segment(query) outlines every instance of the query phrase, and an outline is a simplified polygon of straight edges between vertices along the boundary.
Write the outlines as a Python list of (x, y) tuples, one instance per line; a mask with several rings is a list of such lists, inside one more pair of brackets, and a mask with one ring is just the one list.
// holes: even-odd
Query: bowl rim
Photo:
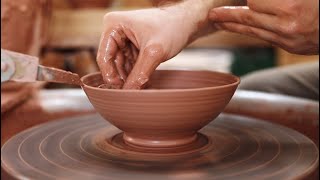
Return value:
[(104, 89), (87, 85), (83, 81), (90, 76), (94, 76), (98, 74), (102, 74), (99, 72), (90, 73), (81, 77), (80, 79), (82, 83), (82, 88), (84, 87), (92, 90), (110, 92), (118, 92), (135, 93), (139, 92), (140, 93), (160, 93), (177, 92), (181, 92), (200, 91), (198, 92), (204, 91), (218, 89), (222, 89), (239, 85), (240, 83), (240, 78), (230, 73), (226, 73), (222, 72), (205, 70), (155, 70), (158, 71), (183, 71), (202, 72), (207, 72), (225, 75), (229, 76), (235, 79), (235, 82), (233, 83), (219, 86), (209, 87), (192, 88), (186, 89), (138, 89)]

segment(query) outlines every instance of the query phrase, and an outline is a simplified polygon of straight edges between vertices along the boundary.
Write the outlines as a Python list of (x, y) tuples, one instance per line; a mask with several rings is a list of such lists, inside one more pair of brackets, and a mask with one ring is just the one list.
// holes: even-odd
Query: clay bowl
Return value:
[(127, 90), (105, 89), (98, 88), (103, 82), (100, 73), (89, 74), (81, 78), (83, 85), (82, 87), (92, 104), (100, 115), (112, 124), (124, 132), (123, 137), (125, 144), (141, 148), (171, 148), (189, 144), (195, 141), (198, 135), (197, 131), (215, 119), (223, 110), (230, 100), (234, 93), (240, 81), (238, 77), (228, 74), (216, 72), (204, 71), (159, 70), (157, 70), (150, 79), (150, 85), (148, 89), (140, 90)]

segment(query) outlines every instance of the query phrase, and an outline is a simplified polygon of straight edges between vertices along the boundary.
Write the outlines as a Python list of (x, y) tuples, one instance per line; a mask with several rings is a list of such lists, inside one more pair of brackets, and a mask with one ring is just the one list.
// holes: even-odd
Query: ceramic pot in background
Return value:
[[(1, 0), (1, 48), (35, 56), (39, 56), (42, 45), (46, 43), (48, 23), (51, 15), (51, 1), (47, 0), (7, 0)], [(43, 83), (23, 83), (7, 82), (1, 84), (1, 113), (5, 112), (13, 108), (31, 96), (33, 90), (40, 88)]]
[(1, 9), (2, 13), (1, 18), (1, 48), (7, 49), (9, 50), (36, 56), (39, 56), (41, 46), (42, 46), (45, 40), (47, 35), (45, 31), (47, 31), (48, 22), (51, 16), (50, 11), (50, 1), (46, 0), (42, 1), (34, 0), (18, 0), (14, 1), (10, 0), (1, 0)]

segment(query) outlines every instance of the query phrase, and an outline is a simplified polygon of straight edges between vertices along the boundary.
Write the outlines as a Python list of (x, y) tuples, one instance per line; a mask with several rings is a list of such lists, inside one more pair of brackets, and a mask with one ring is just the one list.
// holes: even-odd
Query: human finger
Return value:
[(160, 63), (164, 60), (163, 49), (159, 46), (155, 45), (155, 46), (152, 45), (140, 51), (138, 58), (123, 87), (123, 89), (141, 89), (148, 81), (151, 75)]
[(278, 12), (279, 11), (278, 8), (282, 6), (280, 5), (283, 4), (283, 1), (275, 0), (268, 0), (266, 4), (266, 1), (264, 0), (247, 0), (247, 6), (251, 9), (257, 12), (273, 15), (276, 15)]
[(123, 82), (119, 75), (115, 65), (114, 60), (116, 59), (117, 53), (119, 50), (118, 46), (116, 42), (112, 36), (110, 35), (111, 31), (106, 30), (102, 35), (97, 55), (97, 63), (101, 72), (104, 82), (114, 88), (117, 88), (122, 86)]
[(116, 67), (121, 79), (123, 80), (123, 82), (126, 80), (127, 76), (127, 72), (125, 70), (125, 61), (126, 61), (123, 54), (123, 51), (118, 51), (114, 62), (115, 62)]
[(127, 74), (128, 75), (131, 71), (133, 67), (137, 57), (138, 50), (135, 48), (131, 48), (134, 46), (131, 42), (127, 47), (125, 53), (124, 51), (125, 61), (125, 65), (124, 63), (125, 70)]
[(283, 46), (284, 42), (283, 38), (277, 34), (273, 32), (258, 28), (236, 23), (231, 22), (228, 22), (224, 23), (216, 23), (215, 26), (217, 29), (224, 30), (228, 31), (242, 34), (257, 38), (273, 43), (279, 46)]
[(232, 22), (259, 28), (264, 29), (275, 32), (279, 32), (279, 21), (277, 17), (278, 16), (257, 12), (255, 11), (250, 9), (246, 6), (235, 7), (229, 6), (224, 6), (226, 7), (221, 7), (212, 9), (209, 13), (209, 19), (215, 22)]

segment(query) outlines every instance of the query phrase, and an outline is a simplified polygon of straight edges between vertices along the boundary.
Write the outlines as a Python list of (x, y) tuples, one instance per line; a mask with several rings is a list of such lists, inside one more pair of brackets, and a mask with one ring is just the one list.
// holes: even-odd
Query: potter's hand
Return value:
[(16, 70), (14, 61), (13, 60), (5, 50), (1, 49), (1, 83), (5, 82), (10, 80), (10, 79), (14, 74)]
[(208, 17), (213, 21), (217, 22), (215, 26), (219, 29), (230, 31), (257, 37), (275, 44), (292, 53), (301, 54), (319, 54), (319, 0), (272, 0), (268, 1), (258, 0), (247, 0), (247, 6), (239, 7), (224, 7), (212, 9)]
[(116, 12), (112, 12), (105, 15), (104, 20), (104, 31), (102, 35), (97, 57), (97, 62), (101, 71), (104, 80), (108, 88), (139, 89), (143, 87), (152, 73), (160, 63), (171, 58), (180, 52), (186, 45), (197, 37), (211, 30), (207, 23), (207, 16), (210, 9), (209, 0), (200, 1), (198, 0), (190, 0), (179, 4), (167, 7), (132, 11)]

